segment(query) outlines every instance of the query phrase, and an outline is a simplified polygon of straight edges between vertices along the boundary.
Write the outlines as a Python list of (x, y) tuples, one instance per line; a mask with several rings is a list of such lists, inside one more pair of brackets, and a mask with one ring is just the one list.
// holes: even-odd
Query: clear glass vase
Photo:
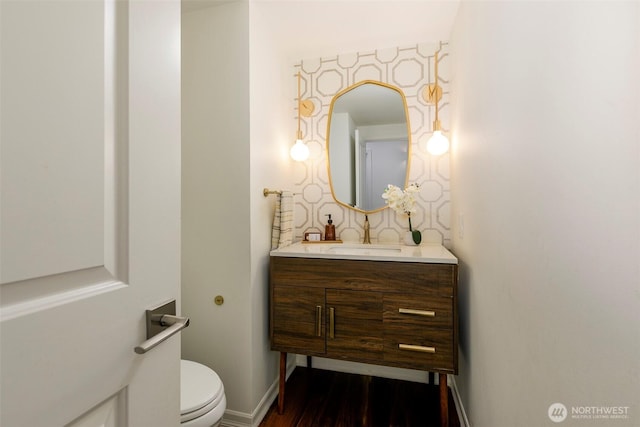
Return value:
[(413, 232), (411, 231), (406, 231), (403, 238), (403, 242), (405, 245), (414, 246), (421, 244), (419, 240), (418, 243), (415, 242), (413, 236)]

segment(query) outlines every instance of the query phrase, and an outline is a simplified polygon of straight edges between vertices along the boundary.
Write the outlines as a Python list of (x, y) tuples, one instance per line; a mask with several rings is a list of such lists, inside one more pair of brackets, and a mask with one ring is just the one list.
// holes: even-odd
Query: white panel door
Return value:
[(145, 339), (145, 310), (179, 297), (180, 173), (180, 4), (179, 0), (149, 1), (1, 0), (0, 5), (0, 163), (1, 167), (0, 228), (0, 426), (175, 426), (179, 424), (179, 334), (144, 355), (134, 354), (134, 347)]

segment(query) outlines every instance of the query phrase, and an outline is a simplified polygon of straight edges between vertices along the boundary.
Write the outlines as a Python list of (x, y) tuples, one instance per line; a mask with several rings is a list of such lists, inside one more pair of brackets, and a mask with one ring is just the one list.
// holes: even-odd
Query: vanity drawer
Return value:
[(428, 327), (449, 328), (453, 327), (453, 298), (416, 295), (396, 294), (385, 294), (383, 302), (383, 320), (385, 329), (389, 327), (398, 332)]
[(384, 362), (397, 366), (416, 369), (437, 370), (444, 370), (455, 371), (453, 348), (453, 335), (451, 330), (443, 329), (422, 329), (415, 334), (407, 333), (390, 333), (385, 327), (384, 346)]

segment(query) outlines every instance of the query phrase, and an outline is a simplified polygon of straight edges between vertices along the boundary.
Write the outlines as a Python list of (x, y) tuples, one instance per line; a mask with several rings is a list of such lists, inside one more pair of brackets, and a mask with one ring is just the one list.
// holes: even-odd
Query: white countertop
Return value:
[(291, 245), (270, 251), (270, 256), (309, 258), (341, 259), (387, 261), (427, 263), (458, 264), (457, 258), (442, 245), (434, 244), (423, 244), (416, 246), (412, 246), (396, 244), (372, 244), (350, 243), (306, 243), (298, 242)]

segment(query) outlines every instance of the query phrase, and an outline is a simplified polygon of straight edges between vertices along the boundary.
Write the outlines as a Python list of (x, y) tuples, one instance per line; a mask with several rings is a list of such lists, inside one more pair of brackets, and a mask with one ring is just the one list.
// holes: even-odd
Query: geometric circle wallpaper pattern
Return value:
[[(293, 190), (295, 194), (294, 223), (295, 231), (294, 240), (302, 240), (305, 231), (319, 231), (323, 233), (327, 218), (330, 213), (336, 227), (336, 237), (345, 241), (363, 241), (364, 214), (345, 207), (335, 202), (329, 186), (326, 145), (328, 115), (331, 102), (335, 94), (362, 80), (377, 80), (397, 87), (404, 93), (408, 106), (411, 135), (410, 183), (417, 183), (420, 187), (417, 203), (417, 211), (411, 218), (413, 228), (422, 232), (424, 241), (439, 243), (450, 248), (450, 200), (449, 153), (439, 156), (433, 156), (426, 152), (424, 145), (432, 133), (435, 108), (424, 101), (422, 94), (425, 87), (434, 81), (434, 54), (439, 48), (438, 83), (443, 88), (443, 96), (439, 104), (439, 117), (444, 131), (448, 131), (450, 97), (448, 44), (426, 43), (412, 46), (336, 55), (329, 58), (303, 60), (294, 65), (294, 76), (301, 73), (301, 99), (311, 99), (315, 108), (310, 117), (302, 117), (301, 130), (311, 153), (310, 158), (304, 162), (295, 162)], [(371, 242), (399, 242), (408, 228), (407, 216), (399, 215), (387, 208), (369, 215)], [(297, 99), (293, 99), (294, 118), (297, 122)]]

